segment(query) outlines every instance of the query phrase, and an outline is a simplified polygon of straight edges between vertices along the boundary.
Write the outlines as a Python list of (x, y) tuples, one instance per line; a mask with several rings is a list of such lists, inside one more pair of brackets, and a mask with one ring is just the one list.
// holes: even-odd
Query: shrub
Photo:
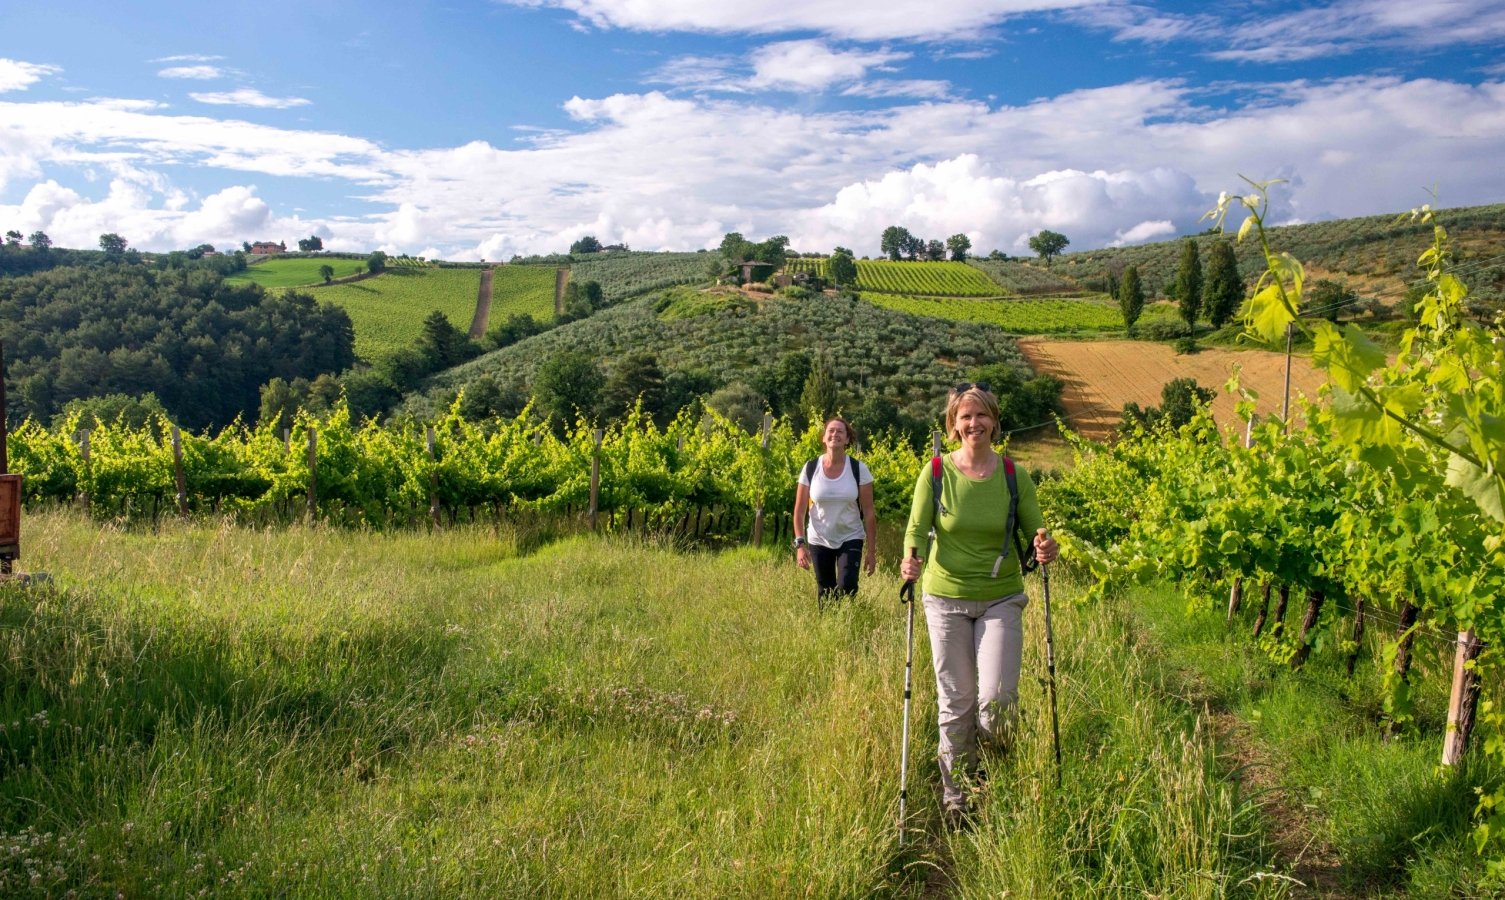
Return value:
[(1163, 341), (1189, 337), (1190, 330), (1183, 320), (1175, 319), (1156, 319), (1139, 323), (1136, 328), (1141, 338), (1148, 340)]

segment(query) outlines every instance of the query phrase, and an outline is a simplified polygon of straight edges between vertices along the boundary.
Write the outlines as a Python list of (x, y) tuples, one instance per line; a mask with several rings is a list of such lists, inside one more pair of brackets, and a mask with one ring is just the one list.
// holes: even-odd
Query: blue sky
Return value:
[(874, 255), (882, 228), (897, 223), (929, 239), (966, 232), (976, 249), (1028, 254), (1027, 237), (1046, 227), (1069, 235), (1072, 250), (1162, 240), (1192, 231), (1222, 190), (1240, 191), (1240, 177), (1288, 180), (1274, 190), (1273, 220), (1287, 222), (1404, 211), (1436, 197), (1442, 207), (1505, 202), (1505, 0), (1354, 0), (1318, 5), (1267, 1), (1236, 5), (1040, 0), (967, 0), (945, 3), (752, 0), (501, 0), (434, 5), (315, 0), (287, 6), (116, 3), (8, 4), (0, 20), (0, 230), (46, 231), (57, 245), (91, 247), (110, 230), (146, 251), (321, 235), (327, 248), (480, 260), (562, 250), (585, 233), (640, 249), (701, 249), (733, 229), (755, 239), (786, 233), (796, 249), (827, 251), (839, 244)]

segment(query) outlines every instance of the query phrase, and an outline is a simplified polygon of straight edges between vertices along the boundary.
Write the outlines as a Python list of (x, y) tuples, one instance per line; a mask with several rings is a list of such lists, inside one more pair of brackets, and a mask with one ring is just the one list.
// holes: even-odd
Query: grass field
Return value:
[(226, 277), (227, 282), (252, 282), (269, 289), (276, 289), (317, 285), (322, 285), (324, 280), (320, 272), (321, 266), (328, 265), (334, 270), (334, 277), (339, 278), (364, 272), (367, 268), (365, 260), (337, 258), (301, 258), (273, 259), (250, 265), (246, 270)]
[(505, 265), (493, 269), (492, 302), (489, 320), (492, 326), (505, 322), (509, 316), (526, 314), (543, 323), (552, 322), (555, 313), (554, 296), (556, 269), (552, 267)]
[[(1314, 664), (1298, 679), (1223, 632), (1220, 617), (1184, 618), (1185, 601), (1166, 590), (1074, 608), (1079, 591), (1064, 571), (1053, 573), (1064, 779), (1056, 786), (1042, 680), (1040, 603), (1028, 608), (1021, 726), (1011, 754), (991, 757), (974, 830), (949, 835), (937, 826), (933, 687), (923, 621), (917, 623), (908, 845), (895, 843), (904, 636), (891, 533), (880, 536), (884, 567), (847, 606), (818, 615), (810, 579), (781, 553), (687, 551), (633, 538), (552, 537), (538, 528), (378, 535), (325, 529), (245, 530), (209, 522), (144, 533), (90, 524), (69, 513), (27, 514), (28, 567), (55, 575), (55, 588), (0, 588), (0, 626), (9, 651), (0, 660), (0, 894), (7, 896), (334, 896), (1284, 897), (1320, 853), (1336, 896), (1476, 896), (1478, 875), (1464, 845), (1469, 782), (1434, 776), (1437, 715), (1390, 744), (1375, 741), (1369, 716), (1381, 663), (1372, 659), (1350, 683)], [(1431, 710), (1439, 699), (1430, 675), (1420, 702)]]
[(434, 310), (441, 310), (457, 328), (467, 332), (474, 314), (481, 276), (479, 269), (450, 269), (419, 267), (392, 268), (378, 277), (351, 283), (317, 288), (313, 293), (316, 299), (342, 306), (349, 314), (355, 329), (355, 348), (357, 355), (368, 360), (399, 348), (410, 346), (420, 334), (423, 319)]

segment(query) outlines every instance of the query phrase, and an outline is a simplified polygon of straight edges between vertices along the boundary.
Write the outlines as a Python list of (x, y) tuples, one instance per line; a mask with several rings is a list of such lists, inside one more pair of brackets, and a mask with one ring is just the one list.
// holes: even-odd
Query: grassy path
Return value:
[[(916, 897), (1288, 897), (1292, 886), (1259, 804), (1228, 771), (1210, 706), (1188, 692), (1174, 615), (1146, 624), (1145, 610), (1182, 607), (1150, 596), (1078, 608), (1066, 572), (1053, 575), (1065, 778), (1057, 789), (1044, 703), (1038, 602), (1028, 608), (1021, 719), (1011, 753), (991, 756), (974, 829), (950, 834), (938, 828), (933, 687), (923, 621), (917, 621), (909, 796), (913, 841), (895, 843), (904, 626), (892, 573), (866, 579), (856, 600), (823, 615), (815, 612), (809, 578), (780, 553), (687, 551), (651, 541), (566, 535), (528, 528), (381, 535), (319, 529), (248, 530), (212, 523), (168, 526), (155, 535), (103, 526), (63, 513), (27, 515), (28, 570), (54, 573), (55, 590), (0, 589), (0, 895), (108, 895), (355, 897)], [(1393, 840), (1373, 851), (1317, 822), (1348, 869), (1405, 897), (1467, 871), (1452, 825), (1426, 871), (1392, 862)], [(1423, 779), (1410, 804), (1418, 816), (1429, 808)], [(1233, 676), (1201, 675), (1210, 697)], [(1249, 721), (1233, 693), (1219, 703)]]

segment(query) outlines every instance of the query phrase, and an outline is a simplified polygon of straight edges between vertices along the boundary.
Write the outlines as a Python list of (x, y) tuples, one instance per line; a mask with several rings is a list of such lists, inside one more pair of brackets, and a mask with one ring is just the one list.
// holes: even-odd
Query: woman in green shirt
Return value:
[[(947, 397), (945, 431), (960, 447), (942, 458), (940, 503), (934, 496), (931, 465), (927, 465), (917, 478), (905, 540), (906, 556), (900, 570), (907, 581), (920, 579), (937, 683), (943, 806), (949, 822), (957, 825), (969, 811), (961, 780), (975, 767), (979, 740), (998, 741), (1010, 726), (1018, 694), (1022, 647), (1022, 613), (1027, 602), (1019, 556), (1008, 528), (1010, 498), (1005, 469), (992, 444), (999, 438), (999, 405), (987, 384), (971, 383), (956, 386)], [(1030, 547), (1039, 563), (1055, 560), (1059, 547), (1047, 536), (1032, 480), (1026, 472), (1017, 470), (1019, 533), (1035, 535)], [(929, 545), (929, 559), (918, 559), (919, 551)], [(926, 535), (933, 530), (934, 540), (927, 544)]]

